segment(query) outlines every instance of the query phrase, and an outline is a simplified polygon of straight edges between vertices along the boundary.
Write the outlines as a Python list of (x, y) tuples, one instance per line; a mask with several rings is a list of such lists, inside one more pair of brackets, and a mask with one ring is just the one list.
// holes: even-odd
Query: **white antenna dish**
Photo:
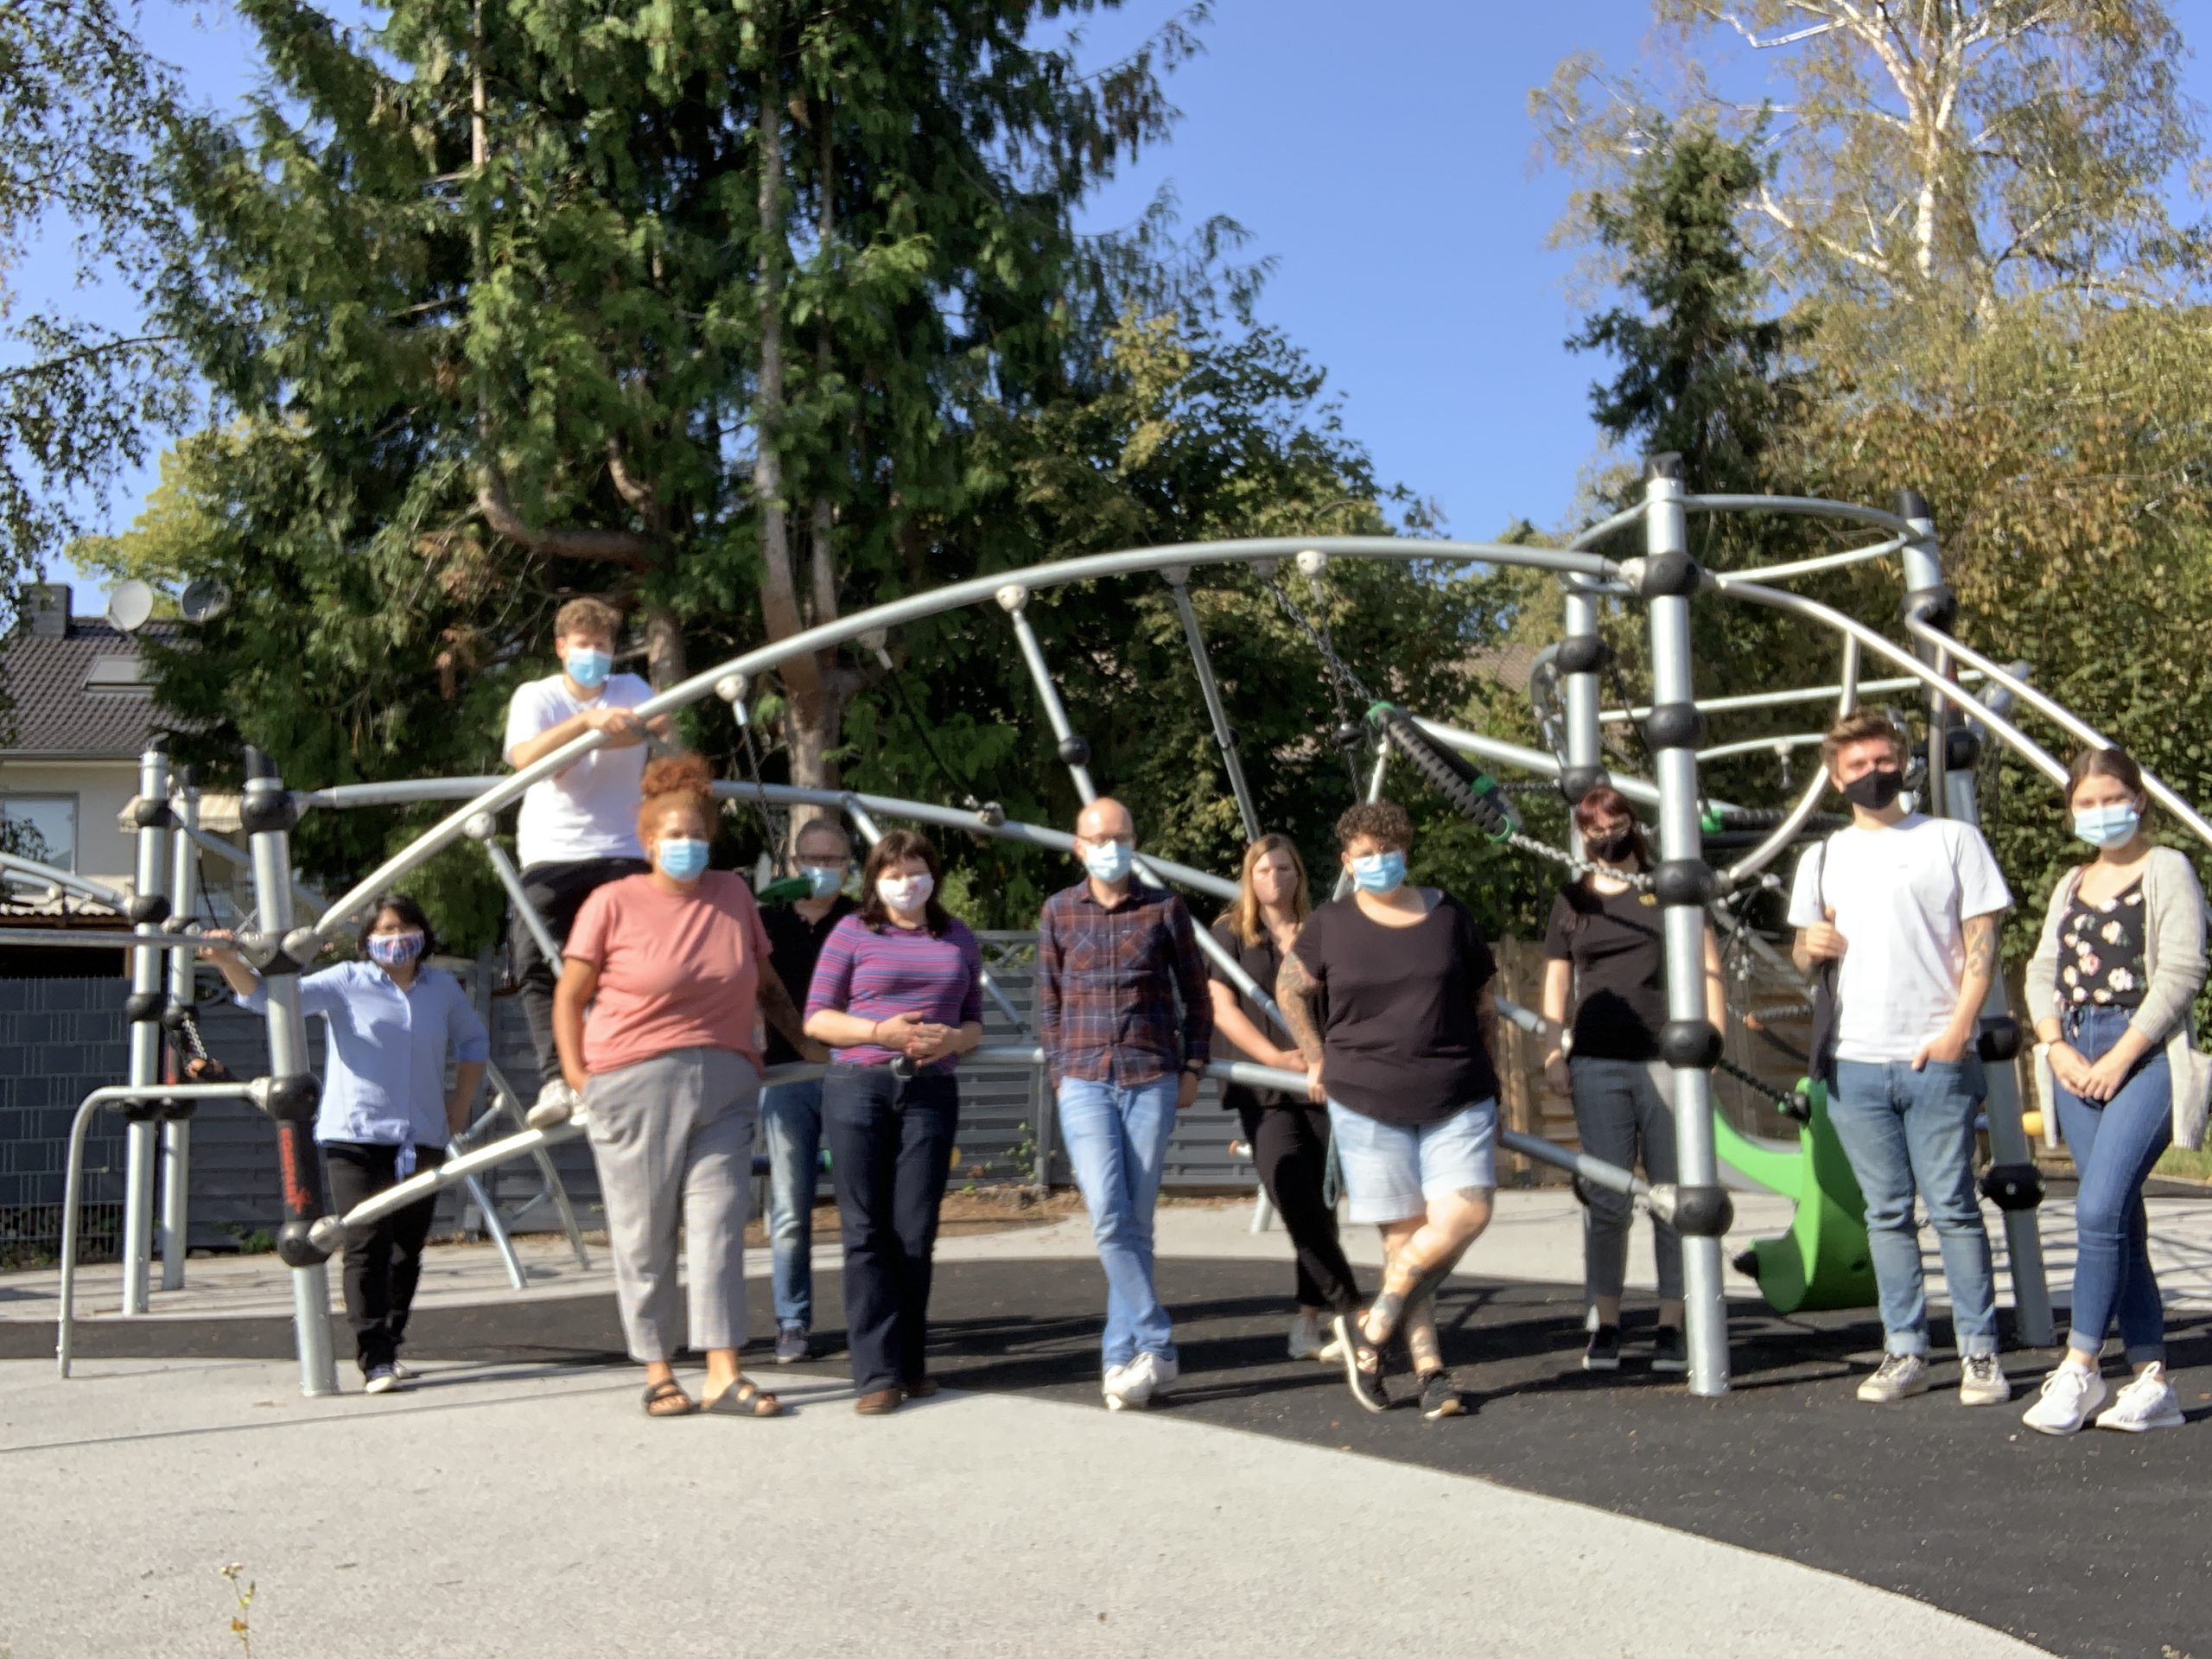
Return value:
[(226, 613), (230, 607), (231, 594), (226, 585), (219, 580), (201, 578), (188, 582), (180, 598), (180, 614), (187, 623), (198, 624), (212, 620)]
[(118, 584), (110, 594), (106, 614), (111, 624), (122, 632), (133, 633), (144, 626), (153, 614), (155, 605), (155, 591), (143, 581), (128, 579)]

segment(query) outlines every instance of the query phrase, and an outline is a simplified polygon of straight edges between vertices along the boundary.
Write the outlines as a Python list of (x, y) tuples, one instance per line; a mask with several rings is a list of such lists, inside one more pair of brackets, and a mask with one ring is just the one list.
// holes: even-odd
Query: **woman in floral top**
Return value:
[(2023, 1421), (2044, 1433), (2068, 1434), (2080, 1429), (2107, 1397), (2098, 1357), (2115, 1317), (2134, 1376), (2095, 1424), (2129, 1432), (2179, 1426), (2183, 1418), (2165, 1376), (2163, 1306), (2149, 1256), (2142, 1185), (2169, 1144), (2198, 1145), (2204, 1130), (2207, 1066), (2190, 1041), (2192, 1005), (2205, 980), (2203, 893), (2183, 855), (2153, 844), (2142, 830), (2147, 799), (2140, 771), (2122, 751), (2086, 750), (2072, 765), (2068, 799), (2075, 835), (2099, 853), (2060, 881), (2027, 973), (2028, 1002), (2052, 1073), (2058, 1119), (2080, 1175), (2075, 1211), (2078, 1239), (2068, 1351)]

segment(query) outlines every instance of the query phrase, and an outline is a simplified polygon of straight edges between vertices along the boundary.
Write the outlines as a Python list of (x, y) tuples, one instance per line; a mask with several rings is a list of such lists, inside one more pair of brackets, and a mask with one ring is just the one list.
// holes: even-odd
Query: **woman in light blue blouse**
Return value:
[[(365, 958), (305, 976), (299, 981), (303, 1013), (327, 1020), (326, 1065), (315, 1134), (327, 1166), (332, 1205), (339, 1215), (423, 1168), (442, 1162), (451, 1135), (463, 1128), (489, 1058), (488, 1033), (454, 976), (423, 962), (433, 942), (426, 916), (412, 898), (393, 893), (378, 899), (362, 943)], [(436, 1202), (431, 1198), (393, 1213), (347, 1236), (343, 1293), (368, 1394), (391, 1392), (412, 1375), (397, 1358)], [(233, 950), (218, 943), (205, 950), (243, 1006), (258, 1012), (266, 1006), (259, 974)], [(445, 1085), (448, 1058), (454, 1062), (453, 1086)]]

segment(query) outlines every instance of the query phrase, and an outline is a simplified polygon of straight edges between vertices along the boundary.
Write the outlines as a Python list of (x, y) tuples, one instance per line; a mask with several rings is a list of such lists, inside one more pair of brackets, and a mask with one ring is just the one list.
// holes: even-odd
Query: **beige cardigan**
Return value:
[[(2129, 1022), (2152, 1043), (2164, 1042), (2172, 1080), (2173, 1142), (2178, 1147), (2195, 1150), (2203, 1141), (2212, 1088), (2212, 1060), (2196, 1050), (2192, 1039), (2192, 1009), (2207, 976), (2205, 901), (2194, 867), (2185, 855), (2170, 848), (2156, 847), (2146, 855), (2142, 877), (2145, 918), (2145, 962), (2146, 982), (2143, 1001)], [(2056, 886), (2038, 944), (2025, 969), (2025, 1001), (2032, 1020), (2065, 1011), (2057, 995), (2058, 934), (2085, 866), (2076, 866)]]

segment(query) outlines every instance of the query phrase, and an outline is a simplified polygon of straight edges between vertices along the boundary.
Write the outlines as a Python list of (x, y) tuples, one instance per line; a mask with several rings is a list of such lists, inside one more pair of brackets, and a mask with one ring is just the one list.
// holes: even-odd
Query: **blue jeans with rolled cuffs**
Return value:
[(1108, 1306), (1102, 1345), (1103, 1365), (1109, 1371), (1146, 1351), (1173, 1361), (1172, 1322), (1154, 1288), (1154, 1216), (1177, 1114), (1178, 1077), (1171, 1076), (1129, 1087), (1104, 1080), (1063, 1079), (1057, 1092), (1062, 1143), (1091, 1219), (1096, 1249), (1108, 1281)]
[[(2058, 1084), (2055, 1090), (2060, 1126), (2080, 1175), (2076, 1202), (2077, 1241), (2069, 1346), (2078, 1351), (2098, 1353), (2116, 1317), (2128, 1361), (2136, 1367), (2164, 1358), (2163, 1304), (2149, 1255), (2143, 1185), (2171, 1139), (2171, 1084), (2169, 1061), (2162, 1046), (2144, 1055), (2108, 1102), (2088, 1102)], [(2092, 1064), (2111, 1050), (2128, 1027), (2132, 1010), (2113, 1007), (2072, 1008), (2062, 1019), (2063, 1039)]]
[(768, 1230), (771, 1247), (772, 1294), (779, 1325), (810, 1329), (812, 1322), (811, 1223), (820, 1173), (820, 1151), (823, 1137), (822, 1079), (770, 1084), (760, 1096), (760, 1121), (770, 1160)]
[(1936, 1231), (1953, 1309), (1954, 1334), (1961, 1357), (1997, 1351), (1993, 1257), (1974, 1182), (1973, 1159), (1977, 1110), (1985, 1091), (1980, 1061), (1970, 1054), (1957, 1062), (1928, 1061), (1919, 1071), (1904, 1061), (1878, 1063), (1838, 1060), (1830, 1109), (1831, 1122), (1860, 1185), (1887, 1352), (1925, 1356), (1930, 1349), (1916, 1206), (1916, 1187)]

